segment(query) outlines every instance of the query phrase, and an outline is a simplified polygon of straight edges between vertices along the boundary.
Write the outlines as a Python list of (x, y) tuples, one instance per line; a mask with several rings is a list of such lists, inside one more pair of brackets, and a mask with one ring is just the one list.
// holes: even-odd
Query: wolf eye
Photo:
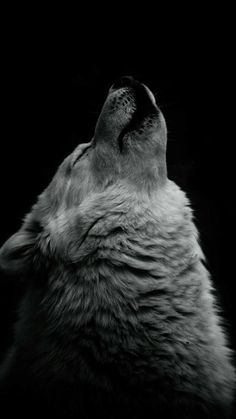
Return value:
[(72, 163), (72, 167), (74, 167), (76, 164), (81, 158), (81, 157), (86, 155), (88, 150), (90, 147), (91, 146), (87, 147), (80, 151)]
[(80, 159), (84, 153), (80, 154), (80, 152), (77, 157), (75, 159), (72, 164), (72, 166), (73, 168)]

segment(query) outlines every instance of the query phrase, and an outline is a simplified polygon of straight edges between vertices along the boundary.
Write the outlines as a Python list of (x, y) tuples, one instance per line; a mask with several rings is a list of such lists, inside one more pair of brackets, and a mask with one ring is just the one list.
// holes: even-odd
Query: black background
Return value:
[[(226, 52), (225, 43), (218, 30), (212, 35), (210, 26), (208, 35), (199, 36), (199, 29), (192, 38), (187, 32), (180, 40), (174, 36), (167, 42), (166, 35), (155, 33), (148, 39), (136, 41), (135, 36), (127, 36), (126, 41), (120, 40), (114, 48), (111, 33), (103, 40), (96, 41), (96, 32), (90, 41), (86, 39), (86, 34), (73, 38), (73, 42), (51, 39), (42, 41), (40, 37), (31, 39), (30, 33), (23, 36), (16, 33), (2, 51), (3, 65), (2, 88), (1, 159), (1, 194), (0, 245), (20, 227), (23, 216), (29, 211), (37, 196), (49, 183), (58, 165), (75, 147), (79, 142), (87, 142), (92, 138), (95, 124), (109, 87), (121, 75), (130, 75), (147, 84), (154, 93), (166, 119), (169, 135), (167, 158), (169, 177), (186, 191), (194, 209), (196, 223), (200, 231), (201, 242), (217, 292), (232, 347), (236, 348), (234, 288), (234, 252), (233, 227), (234, 223), (233, 182), (230, 178), (233, 161), (230, 146), (233, 141), (233, 131), (229, 137), (226, 133), (227, 123), (223, 114), (230, 111), (229, 101), (222, 98), (226, 92), (230, 75), (230, 52)], [(17, 303), (24, 290), (23, 285), (1, 274), (0, 291), (0, 335), (2, 356), (12, 340), (13, 323), (16, 317)]]

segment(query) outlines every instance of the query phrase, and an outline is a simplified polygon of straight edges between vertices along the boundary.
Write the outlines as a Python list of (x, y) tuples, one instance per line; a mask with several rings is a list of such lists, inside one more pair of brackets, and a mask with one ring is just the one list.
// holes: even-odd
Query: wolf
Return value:
[(228, 418), (232, 407), (235, 382), (235, 373), (230, 350), (215, 295), (212, 281), (206, 268), (189, 200), (183, 191), (172, 181), (168, 179), (166, 159), (167, 129), (164, 117), (153, 94), (147, 86), (128, 76), (121, 78), (111, 86), (97, 122), (92, 140), (88, 143), (80, 145), (63, 161), (48, 187), (40, 195), (18, 231), (3, 244), (0, 253), (0, 267), (6, 274), (18, 277), (25, 282), (26, 292), (20, 304), (13, 347), (9, 350), (1, 368), (1, 417), (7, 417), (14, 412), (23, 412), (26, 417), (41, 417), (46, 414), (56, 417), (89, 419), (94, 418), (112, 419), (125, 418), (194, 418), (199, 419)]

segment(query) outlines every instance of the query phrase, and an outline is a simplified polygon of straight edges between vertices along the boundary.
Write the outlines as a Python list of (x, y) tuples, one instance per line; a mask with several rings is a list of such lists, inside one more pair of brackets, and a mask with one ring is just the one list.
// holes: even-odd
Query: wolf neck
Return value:
[(150, 197), (131, 193), (123, 188), (118, 195), (116, 190), (116, 194), (101, 194), (91, 202), (87, 201), (80, 209), (80, 213), (77, 222), (77, 227), (80, 232), (80, 237), (72, 255), (73, 262), (107, 263), (113, 266), (119, 266), (130, 270), (135, 269), (148, 272), (154, 275), (156, 270), (157, 276), (176, 276), (190, 264), (202, 258), (203, 256), (197, 242), (198, 234), (192, 219), (192, 213), (186, 196), (173, 182), (168, 181), (165, 187)]
[[(81, 213), (81, 227), (86, 226), (84, 235), (79, 247), (71, 248), (72, 264), (76, 273), (70, 278), (76, 278), (76, 290), (68, 281), (63, 283), (63, 291), (64, 297), (60, 301), (61, 307), (58, 312), (67, 312), (66, 294), (71, 294), (73, 288), (73, 296), (70, 300), (70, 311), (76, 311), (76, 324), (82, 326), (94, 320), (97, 325), (114, 330), (119, 325), (122, 329), (122, 322), (129, 324), (130, 328), (139, 327), (144, 320), (142, 307), (148, 307), (148, 317), (160, 306), (161, 311), (165, 306), (164, 301), (170, 301), (173, 293), (178, 292), (179, 283), (178, 278), (186, 272), (201, 265), (201, 251), (197, 241), (197, 232), (192, 220), (191, 211), (185, 196), (176, 185), (170, 182), (165, 189), (154, 198), (145, 201), (122, 195), (122, 200), (111, 194), (109, 201), (106, 195), (100, 195), (100, 199), (86, 204), (87, 212)], [(189, 307), (193, 304), (189, 298)]]

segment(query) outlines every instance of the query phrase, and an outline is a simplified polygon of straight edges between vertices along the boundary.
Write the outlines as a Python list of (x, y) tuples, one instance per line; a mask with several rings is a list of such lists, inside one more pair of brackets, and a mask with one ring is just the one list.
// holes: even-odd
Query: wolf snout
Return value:
[(111, 87), (110, 92), (118, 90), (124, 88), (128, 88), (133, 94), (137, 105), (140, 106), (145, 106), (149, 105), (152, 106), (156, 106), (156, 101), (154, 96), (150, 89), (145, 85), (146, 84), (141, 83), (131, 76), (124, 76), (115, 81)]
[(159, 117), (159, 109), (156, 104), (154, 96), (147, 86), (141, 83), (131, 76), (124, 76), (115, 81), (109, 90), (108, 94), (95, 128), (95, 142), (105, 142), (117, 146), (117, 142), (130, 132), (137, 132), (142, 125), (144, 132), (145, 128), (145, 121), (149, 120), (149, 128), (150, 126), (150, 121), (156, 121)]

